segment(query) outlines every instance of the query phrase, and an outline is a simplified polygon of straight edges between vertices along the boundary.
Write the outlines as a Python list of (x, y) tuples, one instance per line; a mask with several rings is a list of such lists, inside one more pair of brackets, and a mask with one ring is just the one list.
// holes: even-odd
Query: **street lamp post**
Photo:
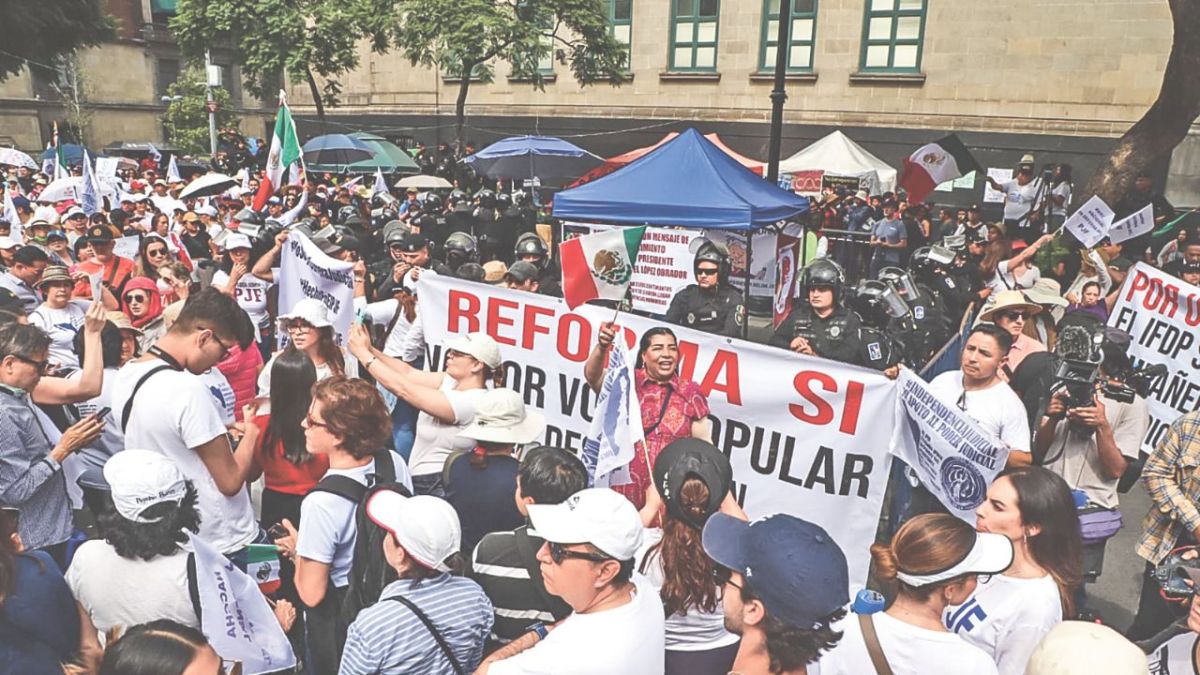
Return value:
[(784, 106), (787, 97), (785, 89), (785, 80), (790, 50), (790, 36), (792, 0), (779, 0), (779, 12), (776, 51), (776, 60), (774, 72), (774, 85), (770, 97), (772, 104), (772, 113), (770, 127), (767, 178), (771, 183), (777, 183), (781, 149), (781, 141)]
[(211, 61), (210, 52), (207, 48), (205, 53), (206, 89), (206, 107), (208, 111), (209, 130), (210, 140), (210, 155), (215, 157), (217, 150), (216, 117), (216, 104), (213, 92), (214, 79), (213, 67)]

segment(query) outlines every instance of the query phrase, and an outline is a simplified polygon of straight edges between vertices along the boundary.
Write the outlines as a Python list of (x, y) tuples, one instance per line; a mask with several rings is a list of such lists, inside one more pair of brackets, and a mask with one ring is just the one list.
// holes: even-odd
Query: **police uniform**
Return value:
[(902, 361), (903, 355), (902, 346), (886, 331), (864, 325), (860, 331), (860, 337), (863, 348), (860, 358), (860, 364), (878, 371), (883, 371), (896, 365)]
[[(397, 261), (387, 260), (368, 268), (367, 287), (369, 296), (368, 300), (373, 302), (392, 298), (397, 284), (392, 277), (392, 272)], [(397, 241), (390, 236), (386, 238), (387, 244), (397, 243), (401, 245), (406, 252), (415, 252), (429, 245), (420, 235), (407, 234)], [(452, 271), (443, 263), (430, 257), (424, 268), (431, 270), (438, 274), (452, 276)]]
[(804, 303), (792, 310), (772, 336), (769, 345), (789, 349), (793, 339), (800, 336), (807, 337), (814, 352), (817, 356), (853, 365), (863, 365), (862, 357), (864, 350), (861, 337), (862, 322), (857, 313), (838, 305), (828, 317), (821, 318), (814, 312), (809, 304)]
[(959, 279), (949, 274), (939, 274), (931, 274), (930, 278), (926, 280), (930, 282), (929, 290), (942, 301), (948, 316), (952, 318), (962, 316), (973, 298), (970, 288)]
[(563, 297), (560, 275), (555, 264), (548, 260), (545, 264), (539, 266), (539, 273), (538, 280), (539, 284), (538, 293), (547, 296), (561, 298)]
[(698, 284), (691, 284), (680, 291), (673, 297), (665, 317), (667, 322), (711, 333), (732, 337), (740, 337), (742, 324), (745, 320), (745, 310), (741, 292), (727, 285), (719, 285), (711, 290), (702, 289)]
[(917, 295), (904, 299), (910, 308), (910, 315), (894, 319), (889, 326), (889, 331), (903, 346), (903, 360), (912, 366), (918, 368), (923, 367), (928, 358), (945, 344), (953, 333), (953, 327), (941, 301), (923, 285), (914, 283), (917, 288)]

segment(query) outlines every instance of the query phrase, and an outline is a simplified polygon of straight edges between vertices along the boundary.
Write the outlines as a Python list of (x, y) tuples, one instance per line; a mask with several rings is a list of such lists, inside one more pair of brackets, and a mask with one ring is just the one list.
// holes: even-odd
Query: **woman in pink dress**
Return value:
[[(712, 425), (708, 419), (709, 407), (705, 396), (695, 382), (681, 378), (678, 373), (680, 357), (677, 340), (673, 332), (667, 327), (656, 327), (646, 331), (641, 337), (634, 374), (634, 385), (640, 406), (645, 439), (644, 447), (638, 447), (630, 466), (632, 483), (612, 488), (628, 498), (639, 510), (645, 505), (647, 488), (651, 485), (650, 468), (662, 449), (677, 439), (689, 437), (710, 441)], [(601, 323), (597, 344), (589, 355), (584, 371), (586, 380), (595, 392), (599, 392), (608, 358), (608, 351), (617, 332), (615, 323)]]

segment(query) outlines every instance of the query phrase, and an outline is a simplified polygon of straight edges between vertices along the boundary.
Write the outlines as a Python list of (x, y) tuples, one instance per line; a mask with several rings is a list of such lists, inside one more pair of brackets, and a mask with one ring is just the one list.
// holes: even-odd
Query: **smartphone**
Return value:
[(111, 412), (111, 407), (103, 407), (97, 411), (94, 415), (97, 420), (102, 419), (108, 416)]
[(276, 540), (286, 537), (289, 533), (287, 529), (280, 523), (277, 523), (268, 528), (267, 532), (269, 539), (273, 542)]

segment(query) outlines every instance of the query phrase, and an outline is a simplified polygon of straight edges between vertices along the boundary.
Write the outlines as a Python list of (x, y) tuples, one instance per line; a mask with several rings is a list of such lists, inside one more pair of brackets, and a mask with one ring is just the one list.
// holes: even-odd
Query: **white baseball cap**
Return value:
[(186, 494), (187, 488), (185, 479), (175, 462), (160, 453), (138, 449), (127, 449), (113, 455), (104, 465), (103, 474), (105, 481), (109, 484), (112, 498), (117, 512), (125, 518), (135, 522), (144, 523), (156, 522), (156, 520), (142, 517), (141, 513), (154, 505), (166, 502), (180, 503)]
[(238, 233), (230, 233), (225, 239), (223, 243), (225, 250), (229, 251), (240, 248), (251, 249), (252, 245), (250, 239), (246, 235)]
[(0, 249), (5, 250), (18, 247), (20, 244), (10, 236), (0, 236)]
[(445, 346), (448, 350), (452, 350), (469, 355), (490, 368), (498, 368), (502, 362), (499, 348), (495, 340), (485, 333), (481, 332), (476, 332), (456, 337), (447, 342)]
[(393, 535), (407, 554), (423, 566), (442, 572), (449, 572), (450, 568), (445, 561), (460, 549), (461, 527), (457, 514), (449, 503), (437, 497), (425, 495), (407, 497), (395, 491), (384, 489), (372, 495), (366, 502), (366, 513), (373, 522)]
[(197, 209), (196, 208), (196, 212), (200, 215), (204, 215), (212, 217), (217, 217), (219, 214), (216, 208), (210, 204)]
[(301, 319), (318, 328), (325, 327), (332, 325), (326, 306), (319, 300), (312, 298), (304, 298), (297, 302), (289, 313), (278, 316), (279, 321), (294, 319)]
[(486, 392), (478, 401), (473, 421), (458, 434), (463, 437), (479, 441), (501, 443), (529, 443), (541, 436), (546, 426), (544, 416), (538, 411), (527, 407), (519, 393), (511, 389), (501, 388)]
[(549, 505), (530, 504), (527, 509), (532, 525), (538, 535), (549, 542), (563, 544), (590, 544), (605, 554), (621, 561), (632, 560), (643, 542), (643, 524), (635, 506), (622, 495), (608, 488), (588, 488), (574, 494), (561, 504)]

